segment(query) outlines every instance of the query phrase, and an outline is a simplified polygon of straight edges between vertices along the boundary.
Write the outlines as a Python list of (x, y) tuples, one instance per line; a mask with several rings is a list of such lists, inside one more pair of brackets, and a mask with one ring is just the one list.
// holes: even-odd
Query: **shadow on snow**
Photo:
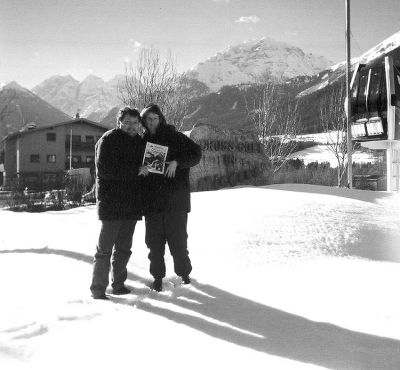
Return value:
[[(400, 341), (388, 338), (352, 331), (332, 324), (314, 321), (258, 303), (212, 286), (200, 283), (194, 280), (192, 285), (195, 289), (178, 289), (180, 296), (172, 299), (159, 294), (150, 297), (158, 301), (163, 301), (204, 316), (198, 317), (154, 305), (147, 301), (138, 300), (126, 303), (144, 311), (161, 316), (167, 319), (187, 326), (213, 337), (251, 349), (273, 355), (335, 369), (340, 368), (363, 369), (369, 368), (378, 369), (400, 369)], [(20, 249), (0, 251), (1, 254), (10, 253), (31, 253), (59, 255), (92, 264), (93, 257), (81, 253), (48, 248), (39, 249)], [(145, 283), (149, 281), (142, 278), (133, 273), (129, 273), (128, 279)]]
[(262, 189), (268, 190), (268, 189), (294, 192), (314, 194), (328, 195), (357, 200), (372, 203), (376, 203), (377, 200), (382, 199), (389, 198), (393, 196), (393, 194), (384, 192), (376, 191), (353, 189), (332, 187), (328, 186), (315, 185), (307, 184), (274, 184), (259, 188)]

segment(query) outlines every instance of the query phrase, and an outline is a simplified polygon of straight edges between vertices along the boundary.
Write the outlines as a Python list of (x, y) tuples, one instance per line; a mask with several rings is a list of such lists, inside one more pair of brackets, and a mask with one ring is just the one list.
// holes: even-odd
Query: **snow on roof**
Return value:
[(63, 122), (37, 127), (29, 129), (22, 129), (17, 132), (9, 134), (4, 138), (1, 140), (3, 141), (27, 134), (33, 133), (39, 131), (61, 126), (69, 124), (86, 124), (100, 128), (105, 130), (106, 132), (110, 128), (99, 123), (89, 120), (85, 118), (78, 118), (80, 119), (75, 119)]

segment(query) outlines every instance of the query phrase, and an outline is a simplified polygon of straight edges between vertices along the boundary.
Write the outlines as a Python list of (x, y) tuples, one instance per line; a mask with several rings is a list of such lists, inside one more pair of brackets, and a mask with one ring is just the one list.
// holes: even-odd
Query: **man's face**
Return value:
[(146, 122), (146, 126), (151, 134), (154, 135), (159, 125), (159, 116), (156, 114), (151, 112), (147, 114), (145, 118)]
[(141, 124), (139, 121), (139, 117), (133, 116), (128, 114), (126, 115), (125, 115), (122, 121), (120, 121), (119, 127), (125, 132), (131, 136), (133, 137), (134, 136), (138, 134), (140, 130)]

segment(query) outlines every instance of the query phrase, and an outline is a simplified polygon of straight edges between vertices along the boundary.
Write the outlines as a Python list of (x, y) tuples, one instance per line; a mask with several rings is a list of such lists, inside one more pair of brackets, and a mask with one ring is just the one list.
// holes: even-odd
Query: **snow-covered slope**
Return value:
[[(334, 154), (328, 145), (321, 144), (323, 145), (317, 145), (300, 151), (294, 152), (291, 156), (291, 158), (295, 159), (297, 158), (303, 160), (306, 165), (312, 162), (317, 162), (319, 163), (326, 162), (330, 163), (330, 168), (336, 168), (338, 165), (337, 160)], [(364, 163), (376, 163), (378, 160), (378, 158), (372, 154), (374, 153), (355, 151), (352, 157), (353, 163), (361, 164)]]
[(92, 75), (87, 76), (84, 80), (80, 82), (69, 76), (54, 76), (44, 81), (33, 89), (35, 93), (54, 106), (73, 116), (79, 111), (82, 117), (86, 117), (95, 121), (101, 121), (111, 109), (120, 103), (118, 96), (118, 83), (124, 76), (118, 75), (109, 81), (105, 81), (99, 77)]
[(33, 122), (39, 127), (45, 125), (70, 120), (71, 117), (56, 108), (37, 95), (13, 81), (0, 89), (1, 99), (0, 106), (0, 110), (7, 106), (4, 116), (0, 122), (0, 140), (7, 135), (17, 131), (27, 124)]
[[(296, 139), (299, 141), (314, 141), (317, 145), (292, 153), (291, 158), (295, 159), (297, 158), (303, 160), (305, 164), (316, 162), (320, 163), (325, 162), (329, 162), (332, 168), (336, 168), (338, 165), (335, 155), (328, 145), (328, 143), (335, 143), (337, 139), (337, 131), (331, 131), (328, 133), (324, 133), (326, 132), (311, 134), (297, 135)], [(375, 163), (382, 158), (376, 156), (373, 152), (359, 151), (353, 151), (352, 158), (353, 162), (358, 164), (367, 163)], [(339, 140), (340, 142), (340, 135)]]
[(144, 242), (144, 223), (139, 221), (134, 237), (127, 284), (133, 288), (133, 294), (123, 297), (113, 297), (110, 302), (92, 301), (89, 296), (92, 260), (99, 226), (93, 206), (66, 211), (37, 214), (0, 212), (0, 279), (3, 283), (0, 322), (0, 363), (2, 369), (145, 369), (193, 369), (375, 369), (400, 369), (400, 300), (398, 292), (400, 252), (400, 200), (399, 195), (305, 185), (276, 185), (258, 188), (249, 187), (192, 194), (192, 211), (189, 217), (189, 246), (194, 267), (192, 288), (175, 287), (171, 258), (167, 252), (167, 277), (164, 283), (165, 292), (156, 294), (147, 287), (151, 280), (148, 271), (147, 249)]
[(75, 116), (77, 112), (77, 91), (79, 84), (79, 82), (69, 75), (65, 76), (54, 76), (47, 79), (37, 86), (32, 89), (32, 91), (51, 104), (61, 110), (67, 113), (71, 116)]
[(282, 42), (276, 41), (270, 38), (263, 38), (263, 39), (249, 41), (230, 47), (214, 56), (199, 64), (188, 73), (192, 77), (206, 84), (211, 90), (215, 91), (225, 85), (234, 85), (251, 82), (256, 82), (261, 75), (281, 81), (298, 76), (312, 76), (328, 68), (332, 63), (323, 57), (304, 53), (301, 49)]
[[(370, 49), (360, 56), (355, 58), (352, 58), (351, 63), (352, 67), (358, 63), (366, 64), (371, 62), (378, 58), (380, 58), (400, 47), (400, 31), (399, 31), (377, 45)], [(311, 94), (328, 86), (336, 82), (340, 79), (345, 75), (345, 69), (346, 63), (342, 62), (331, 67), (328, 71), (324, 71), (318, 78), (312, 86), (303, 91), (299, 95), (300, 97)]]

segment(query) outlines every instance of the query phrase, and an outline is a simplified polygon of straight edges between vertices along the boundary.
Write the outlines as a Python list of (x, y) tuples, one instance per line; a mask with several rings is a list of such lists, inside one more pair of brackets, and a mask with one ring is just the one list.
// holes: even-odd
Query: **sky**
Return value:
[[(324, 56), (335, 63), (345, 60), (345, 0), (37, 0), (0, 0), (0, 83), (7, 83), (14, 80), (30, 89), (52, 75), (71, 75), (80, 81), (92, 73), (107, 80), (124, 72), (127, 63), (134, 63), (142, 47), (156, 47), (163, 53), (170, 51), (175, 57), (179, 71), (183, 72), (230, 46), (248, 40), (269, 37), (300, 47), (306, 52)], [(400, 0), (351, 0), (352, 56), (357, 56), (400, 30)]]

